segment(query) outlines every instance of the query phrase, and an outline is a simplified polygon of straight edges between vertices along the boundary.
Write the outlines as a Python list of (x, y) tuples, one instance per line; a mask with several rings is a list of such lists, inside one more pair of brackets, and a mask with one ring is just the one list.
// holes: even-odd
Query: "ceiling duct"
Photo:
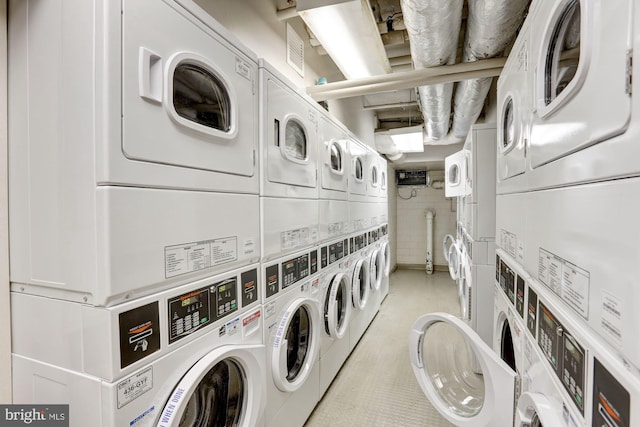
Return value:
[[(467, 30), (463, 52), (463, 62), (473, 62), (477, 60), (491, 58), (501, 55), (514, 38), (517, 30), (523, 21), (529, 0), (476, 0), (468, 2)], [(452, 132), (455, 138), (465, 139), (472, 124), (478, 119), (491, 84), (492, 78), (485, 78), (461, 81), (457, 84), (454, 102), (454, 114)]]
[[(463, 0), (400, 0), (405, 24), (410, 39), (411, 53), (415, 69), (435, 67), (454, 63), (456, 58), (459, 30), (460, 30)], [(449, 129), (453, 83), (419, 86), (418, 92), (424, 123), (427, 140), (438, 140), (447, 135)]]

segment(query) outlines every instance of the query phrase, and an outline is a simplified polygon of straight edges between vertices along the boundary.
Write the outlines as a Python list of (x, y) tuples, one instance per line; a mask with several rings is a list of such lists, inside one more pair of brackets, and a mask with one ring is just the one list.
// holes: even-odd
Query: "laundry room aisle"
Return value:
[(346, 362), (323, 398), (307, 421), (305, 427), (379, 427), (383, 426), (404, 427), (439, 427), (452, 425), (440, 416), (427, 400), (415, 379), (409, 359), (408, 344), (409, 331), (414, 321), (423, 313), (441, 311), (457, 314), (459, 310), (455, 284), (446, 272), (436, 272), (432, 276), (418, 270), (398, 270), (390, 276), (390, 291), (378, 314)]

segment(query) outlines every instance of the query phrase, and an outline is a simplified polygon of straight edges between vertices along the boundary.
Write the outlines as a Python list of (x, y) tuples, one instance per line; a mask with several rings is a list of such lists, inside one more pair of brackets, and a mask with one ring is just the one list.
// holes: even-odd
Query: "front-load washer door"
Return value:
[(448, 267), (451, 279), (457, 281), (461, 274), (461, 264), (463, 255), (461, 242), (455, 241), (449, 248), (447, 259), (448, 259)]
[[(149, 0), (123, 2), (123, 33), (127, 35), (122, 40), (122, 153), (131, 160), (251, 177), (258, 171), (254, 156), (258, 146), (258, 96), (255, 89), (258, 73), (257, 62), (221, 38), (213, 29), (201, 24), (184, 12), (180, 13), (165, 2)], [(160, 27), (171, 31), (156, 31)]]
[(382, 246), (381, 252), (384, 260), (383, 265), (383, 272), (384, 276), (388, 278), (390, 274), (391, 262), (390, 246), (388, 242), (389, 241), (385, 241)]
[(324, 297), (324, 328), (327, 335), (335, 339), (342, 339), (348, 329), (351, 313), (352, 306), (351, 301), (351, 287), (349, 281), (348, 276), (342, 273), (333, 276), (330, 284)]
[[(410, 358), (415, 376), (425, 395), (442, 416), (455, 425), (461, 427), (509, 427), (513, 425), (514, 416), (513, 409), (516, 395), (518, 375), (500, 359), (464, 321), (448, 313), (431, 313), (422, 316), (415, 321), (410, 332), (409, 341)], [(474, 367), (474, 357), (482, 372), (476, 373)]]
[(371, 288), (375, 291), (379, 290), (382, 282), (383, 270), (384, 262), (382, 252), (378, 249), (373, 250), (369, 259), (370, 276), (370, 284)]
[(292, 392), (300, 388), (308, 378), (316, 362), (319, 346), (318, 342), (320, 325), (316, 323), (320, 317), (316, 302), (308, 298), (298, 298), (290, 304), (282, 316), (271, 348), (272, 354), (272, 367), (273, 380), (277, 388), (285, 392)]
[(445, 197), (455, 197), (464, 196), (466, 189), (464, 162), (464, 153), (461, 151), (445, 157)]
[[(515, 427), (561, 427), (567, 425), (563, 421), (563, 413), (562, 408), (557, 401), (553, 401), (549, 399), (543, 394), (534, 392), (524, 392), (518, 400), (516, 411)], [(617, 425), (613, 423), (607, 425)]]
[(264, 346), (225, 346), (212, 351), (199, 360), (180, 380), (169, 397), (156, 423), (157, 427), (218, 426), (232, 427), (239, 426), (254, 425), (262, 418), (261, 410), (265, 401), (260, 382), (260, 365), (256, 358), (257, 354), (264, 356)]
[(531, 164), (535, 168), (574, 153), (624, 132), (629, 124), (631, 109), (631, 26), (634, 2), (627, 0), (563, 0), (541, 3), (536, 18), (534, 27), (541, 36), (541, 45), (538, 49), (534, 84), (535, 112), (532, 125), (529, 155)]
[(263, 149), (266, 153), (265, 173), (269, 182), (284, 184), (301, 187), (316, 188), (318, 116), (314, 106), (310, 105), (307, 100), (287, 87), (275, 77), (265, 70), (263, 76), (263, 90), (266, 90), (266, 97), (263, 128), (264, 145)]
[(321, 120), (321, 143), (320, 145), (321, 149), (319, 166), (320, 170), (321, 188), (325, 190), (330, 190), (346, 194), (348, 190), (348, 186), (350, 158), (348, 150), (348, 142), (344, 133), (340, 128), (329, 120), (329, 118), (323, 116)]
[(361, 311), (366, 307), (369, 299), (370, 291), (369, 266), (365, 259), (359, 259), (355, 264), (352, 275), (352, 296), (353, 306), (357, 309)]
[(472, 321), (472, 311), (476, 312), (473, 306), (472, 296), (473, 288), (470, 259), (465, 254), (461, 268), (463, 272), (459, 279), (459, 292), (461, 316), (462, 319), (468, 322)]

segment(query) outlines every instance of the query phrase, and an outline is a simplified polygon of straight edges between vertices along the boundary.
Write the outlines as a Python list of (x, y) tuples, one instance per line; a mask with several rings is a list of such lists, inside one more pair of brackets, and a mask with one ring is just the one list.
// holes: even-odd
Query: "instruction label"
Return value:
[(601, 323), (601, 328), (603, 332), (615, 342), (618, 346), (622, 346), (622, 302), (617, 298), (611, 294), (605, 291), (602, 291)]
[(119, 409), (153, 388), (153, 378), (152, 367), (148, 367), (142, 371), (132, 375), (117, 384), (117, 407)]
[(285, 231), (280, 233), (281, 246), (281, 250), (286, 250), (308, 245), (310, 243), (316, 242), (318, 238), (318, 232), (317, 228), (311, 228), (307, 227), (303, 228)]
[(510, 255), (514, 258), (521, 261), (524, 259), (524, 247), (522, 243), (518, 244), (517, 235), (501, 228), (500, 235), (500, 247), (504, 250)]
[(165, 277), (169, 278), (223, 264), (238, 260), (237, 237), (230, 237), (205, 241), (181, 244), (172, 246), (165, 247)]
[(538, 279), (570, 306), (575, 311), (584, 318), (588, 320), (590, 273), (574, 264), (539, 247)]

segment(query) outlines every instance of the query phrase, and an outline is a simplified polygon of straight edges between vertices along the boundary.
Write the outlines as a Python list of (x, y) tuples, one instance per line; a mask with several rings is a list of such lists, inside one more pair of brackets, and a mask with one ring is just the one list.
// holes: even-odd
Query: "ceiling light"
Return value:
[(398, 128), (389, 130), (389, 134), (399, 152), (424, 152), (424, 143), (423, 130), (422, 126), (414, 126), (412, 127)]
[(299, 14), (343, 74), (347, 79), (360, 78), (389, 73), (391, 68), (383, 45), (368, 0), (298, 0), (296, 8)]

